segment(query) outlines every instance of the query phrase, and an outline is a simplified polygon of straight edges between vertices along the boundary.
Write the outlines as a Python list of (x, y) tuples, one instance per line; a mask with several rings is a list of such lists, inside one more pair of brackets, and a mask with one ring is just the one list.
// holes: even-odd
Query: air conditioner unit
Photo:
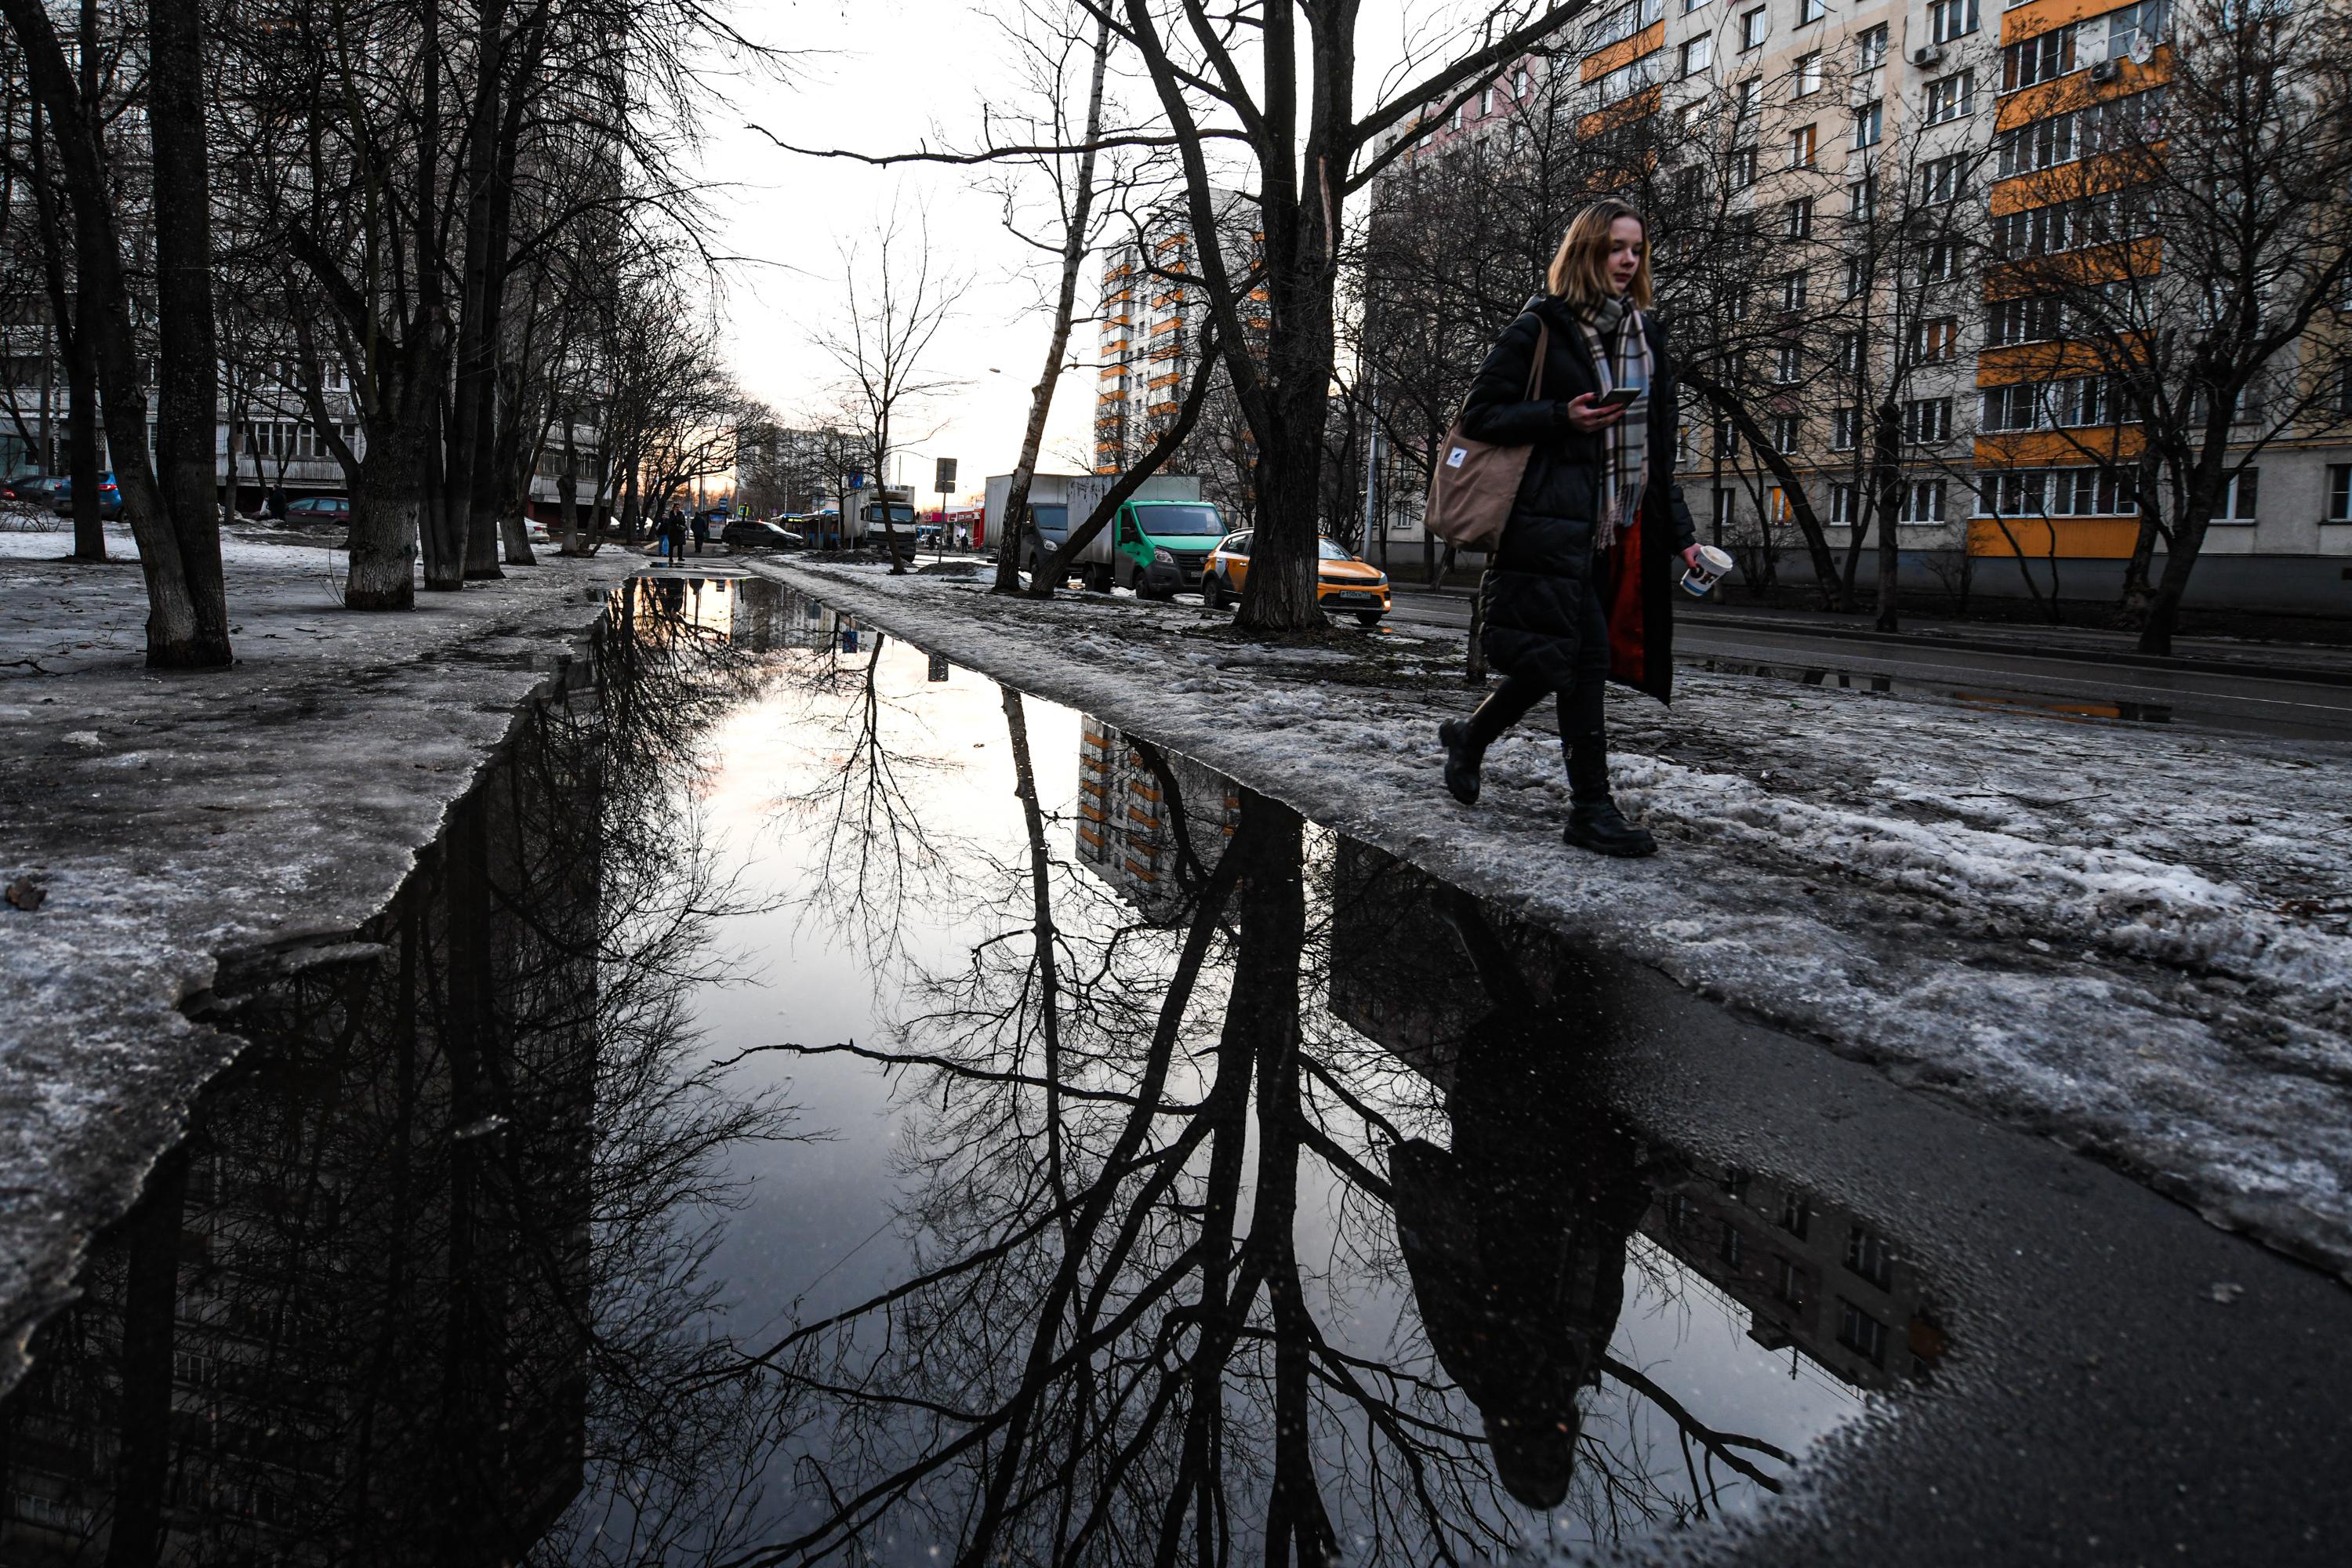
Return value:
[(1942, 45), (1926, 44), (1914, 48), (1909, 57), (1913, 66), (1927, 69), (1942, 63), (1946, 57), (1946, 51)]
[(2116, 80), (2120, 74), (2120, 63), (2115, 60), (2109, 59), (2095, 63), (2090, 68), (2090, 79), (2096, 84)]

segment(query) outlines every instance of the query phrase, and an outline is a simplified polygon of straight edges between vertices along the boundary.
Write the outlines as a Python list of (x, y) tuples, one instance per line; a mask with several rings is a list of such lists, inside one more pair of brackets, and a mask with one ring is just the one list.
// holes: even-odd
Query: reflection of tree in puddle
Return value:
[[(93, 1247), (79, 1304), (40, 1330), (29, 1377), (0, 1410), (0, 1559), (11, 1563), (491, 1563), (520, 1561), (552, 1529), (568, 1561), (641, 1560), (701, 1540), (757, 1474), (750, 1394), (711, 1375), (723, 1355), (697, 1327), (712, 1294), (701, 1266), (733, 1192), (723, 1172), (731, 1148), (785, 1132), (786, 1112), (765, 1098), (732, 1099), (690, 1052), (686, 992), (706, 974), (705, 927), (734, 905), (699, 844), (683, 773), (695, 731), (741, 694), (748, 675), (724, 637), (751, 626), (634, 584), (619, 590), (595, 653), (600, 688), (573, 683), (529, 712), (384, 912), (343, 940), (291, 945), (225, 963), (207, 1014), (252, 1045), (199, 1101), (187, 1138), (157, 1170), (133, 1215)], [(631, 1506), (563, 1521), (583, 1482)]]
[[(747, 1563), (947, 1549), (964, 1563), (1258, 1558), (1293, 1562), (1451, 1560), (1549, 1539), (1621, 1539), (1777, 1490), (1801, 1442), (1710, 1424), (1668, 1370), (1622, 1354), (1629, 1279), (1655, 1314), (1680, 1290), (1711, 1290), (1651, 1216), (1698, 1168), (1609, 1117), (1584, 1070), (1609, 1052), (1611, 997), (1562, 984), (1569, 963), (1532, 982), (1486, 912), (1309, 830), (1294, 811), (1088, 721), (1076, 822), (1057, 826), (1039, 803), (1023, 700), (1003, 695), (1026, 852), (998, 867), (964, 854), (954, 898), (997, 917), (960, 973), (929, 977), (885, 1049), (858, 1049), (889, 1067), (914, 1127), (905, 1141), (907, 1276), (864, 1303), (795, 1328), (756, 1355), (798, 1426), (784, 1446), (799, 1501)], [(1411, 1298), (1428, 1340), (1381, 1317)], [(1408, 924), (1413, 963), (1385, 962)], [(1417, 966), (1452, 973), (1449, 984), (1416, 984)]]

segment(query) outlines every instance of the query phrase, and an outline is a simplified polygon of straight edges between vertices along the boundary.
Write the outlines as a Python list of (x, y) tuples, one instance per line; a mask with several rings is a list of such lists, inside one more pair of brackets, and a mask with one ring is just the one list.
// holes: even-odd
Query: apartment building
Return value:
[[(2116, 595), (2138, 529), (2137, 415), (2074, 343), (2056, 303), (2023, 293), (2019, 269), (2034, 259), (2106, 242), (2100, 200), (2114, 201), (2116, 125), (2155, 126), (2173, 62), (2166, 39), (2173, 0), (1628, 0), (1593, 16), (1566, 51), (1397, 133), (1418, 139), (1396, 170), (1565, 105), (1581, 143), (1644, 133), (1625, 171), (1663, 204), (1706, 173), (1774, 259), (1743, 291), (1740, 320), (1780, 319), (1786, 335), (1749, 351), (1742, 380), (1755, 432), (1780, 450), (1842, 561), (1871, 506), (1872, 409), (1896, 386), (1903, 477), (1896, 530), (1906, 588), (2106, 599)], [(2230, 489), (2202, 552), (2189, 602), (2294, 610), (2352, 610), (2352, 376), (2338, 368), (2333, 395), (2311, 399), (2300, 426), (2280, 429), (2252, 398), (2240, 418), (2260, 458)], [(1691, 403), (1676, 458), (1700, 528), (1791, 581), (1811, 576), (1789, 493), (1748, 434)], [(1935, 209), (1949, 209), (1954, 244), (1906, 258), (1899, 279), (1855, 260), (1865, 231), (1880, 235)], [(1377, 514), (1389, 542), (1419, 540), (1420, 476), (1388, 463)], [(2352, 292), (2313, 341), (2352, 331)], [(2304, 361), (2291, 349), (2276, 371), (2291, 381)]]
[[(1199, 275), (1198, 242), (1186, 207), (1173, 204), (1156, 210), (1129, 238), (1106, 251), (1101, 280), (1098, 339), (1099, 376), (1095, 422), (1094, 472), (1111, 475), (1122, 470), (1174, 422), (1186, 392), (1203, 369), (1202, 344), (1210, 312), (1202, 289), (1184, 279)], [(1227, 267), (1237, 271), (1247, 268), (1259, 231), (1248, 198), (1237, 191), (1214, 192)], [(1257, 313), (1244, 316), (1245, 328), (1265, 330), (1265, 291), (1259, 288), (1247, 296)]]
[[(349, 486), (333, 439), (363, 458), (367, 441), (356, 398), (341, 366), (330, 361), (321, 373), (325, 425), (313, 416), (291, 368), (282, 363), (224, 366), (215, 450), (215, 473), (223, 496), (242, 512), (257, 512), (273, 490), (288, 497), (344, 493)], [(6, 384), (0, 390), (0, 474), (66, 473), (69, 465), (65, 368), (56, 360), (46, 328), (36, 322), (0, 328), (0, 369)], [(550, 425), (529, 484), (527, 509), (531, 516), (552, 522), (560, 509), (560, 482), (566, 460), (562, 428)], [(599, 432), (584, 420), (574, 427), (572, 461), (583, 500), (593, 491)], [(100, 468), (113, 467), (102, 423), (99, 432)], [(148, 446), (152, 456), (154, 425), (151, 394)]]

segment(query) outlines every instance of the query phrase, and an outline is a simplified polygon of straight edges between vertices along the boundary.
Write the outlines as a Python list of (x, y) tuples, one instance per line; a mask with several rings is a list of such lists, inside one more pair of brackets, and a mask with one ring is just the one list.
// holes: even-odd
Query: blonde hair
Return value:
[(1639, 309), (1648, 310), (1652, 298), (1652, 277), (1646, 223), (1633, 207), (1615, 199), (1604, 199), (1583, 209), (1570, 223), (1547, 275), (1548, 291), (1572, 305), (1591, 308), (1614, 296), (1606, 269), (1614, 223), (1624, 217), (1643, 225), (1644, 241), (1639, 267), (1626, 290), (1627, 302)]

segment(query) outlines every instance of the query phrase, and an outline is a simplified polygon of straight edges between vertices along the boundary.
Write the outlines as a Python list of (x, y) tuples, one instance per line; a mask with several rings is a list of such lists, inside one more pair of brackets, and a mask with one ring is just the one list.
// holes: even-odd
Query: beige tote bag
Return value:
[[(1505, 446), (1471, 439), (1465, 433), (1458, 415), (1438, 452), (1425, 509), (1424, 524), (1430, 533), (1462, 550), (1493, 551), (1499, 542), (1532, 450), (1531, 446)], [(1549, 342), (1549, 323), (1540, 323), (1526, 395), (1527, 401), (1539, 401)]]

